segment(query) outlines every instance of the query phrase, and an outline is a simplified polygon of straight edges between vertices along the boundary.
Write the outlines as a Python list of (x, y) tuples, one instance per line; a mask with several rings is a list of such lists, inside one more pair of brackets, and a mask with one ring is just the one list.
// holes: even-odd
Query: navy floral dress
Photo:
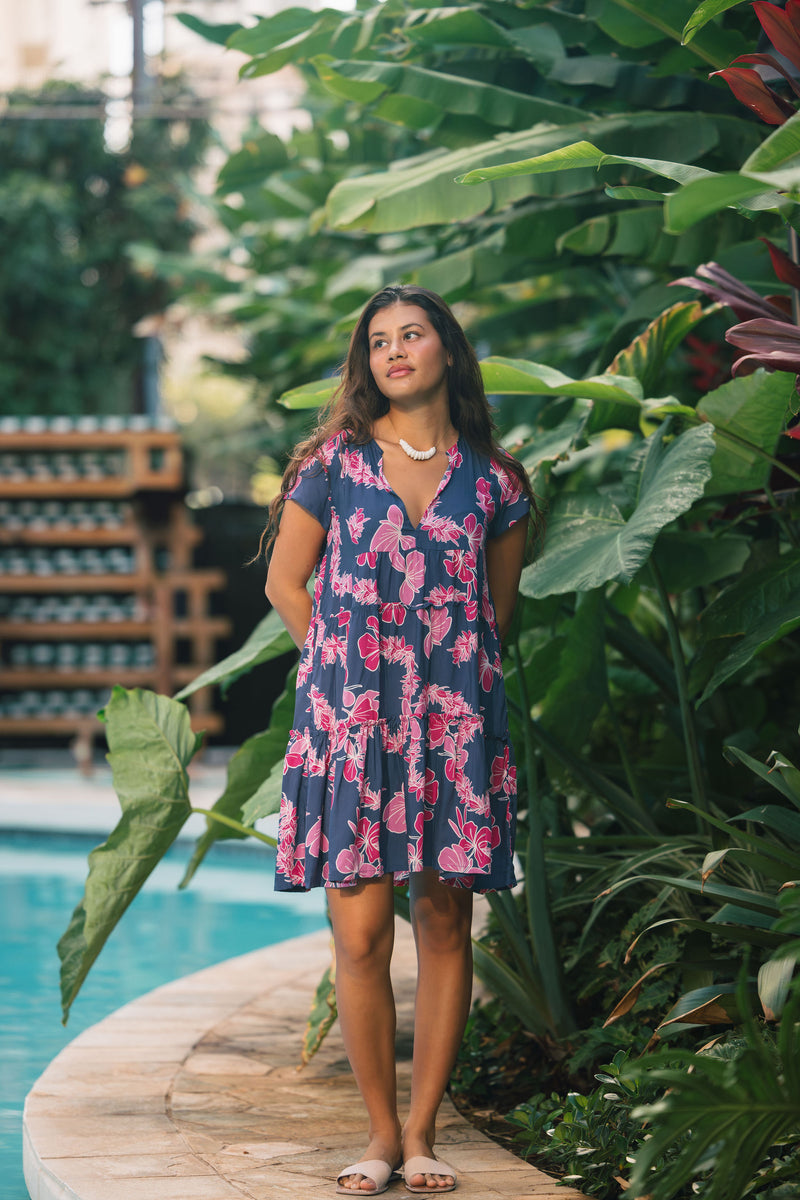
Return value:
[(514, 886), (513, 851), (516, 816), (516, 772), (508, 737), (507, 711), (495, 614), (487, 583), (485, 545), (526, 515), (530, 505), (517, 479), (497, 463), (474, 452), (462, 437), (448, 452), (448, 464), (436, 494), (415, 529), (384, 476), (379, 444), (348, 445), (346, 433), (333, 436), (303, 465), (290, 496), (320, 522), (328, 534), (317, 564), (312, 619), (299, 664), (295, 716), (284, 765), (275, 887), (280, 890), (351, 886), (360, 880), (391, 873), (398, 885), (423, 868), (436, 868), (442, 882), (483, 892)]

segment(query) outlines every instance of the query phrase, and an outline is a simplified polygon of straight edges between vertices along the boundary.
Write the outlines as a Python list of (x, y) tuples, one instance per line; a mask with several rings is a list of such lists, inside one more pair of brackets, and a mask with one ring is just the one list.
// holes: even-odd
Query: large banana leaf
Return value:
[(663, 427), (650, 438), (638, 481), (636, 507), (627, 519), (610, 499), (597, 493), (567, 493), (557, 498), (548, 517), (548, 532), (542, 556), (523, 571), (521, 589), (527, 596), (542, 597), (555, 593), (592, 590), (613, 579), (627, 584), (648, 559), (660, 529), (687, 510), (699, 498), (710, 475), (710, 461), (714, 451), (713, 432), (708, 425), (686, 430), (668, 445)]
[[(718, 177), (715, 173), (704, 168), (693, 166), (686, 162), (616, 154), (601, 150), (589, 141), (582, 140), (523, 160), (473, 168), (458, 179), (459, 184), (472, 185), (512, 177), (544, 174), (615, 165), (633, 166), (652, 174), (656, 174), (685, 185), (699, 180)], [(473, 147), (476, 158), (482, 147)]]
[(688, 44), (698, 32), (702, 28), (717, 16), (731, 8), (746, 2), (746, 0), (704, 0), (694, 12), (685, 25), (682, 34), (682, 40), (684, 44)]
[(608, 401), (628, 406), (638, 413), (643, 393), (639, 382), (620, 373), (600, 375), (588, 379), (576, 380), (545, 364), (499, 357), (489, 357), (481, 361), (481, 371), (486, 389), (489, 394), (504, 394), (571, 396), (583, 399)]
[[(605, 653), (603, 592), (598, 589), (579, 596), (574, 617), (560, 626), (565, 635), (555, 679), (544, 697), (540, 718), (542, 726), (554, 734), (575, 754), (580, 754), (595, 720), (608, 698)], [(558, 779), (560, 772), (549, 763), (550, 778)]]
[(749, 573), (728, 587), (701, 613), (700, 624), (704, 639), (731, 639), (731, 649), (716, 666), (697, 704), (703, 704), (722, 683), (729, 679), (756, 655), (800, 625), (800, 552), (791, 552), (766, 567)]
[[(209, 849), (217, 840), (245, 838), (249, 834), (213, 819), (221, 815), (246, 825), (253, 824), (244, 817), (243, 812), (246, 802), (257, 794), (270, 774), (276, 762), (282, 759), (288, 739), (288, 731), (273, 729), (273, 722), (280, 699), (273, 708), (273, 718), (268, 729), (246, 740), (229, 761), (225, 790), (210, 811), (212, 815), (207, 818), (207, 829), (198, 839), (195, 849), (180, 884), (181, 889), (188, 885)], [(270, 807), (269, 812), (277, 811), (278, 805)], [(265, 810), (259, 816), (270, 815)]]
[(754, 490), (767, 484), (773, 464), (770, 460), (774, 453), (788, 413), (795, 386), (794, 375), (778, 371), (771, 374), (759, 369), (754, 374), (732, 380), (704, 396), (697, 406), (697, 415), (713, 424), (717, 432), (715, 453), (711, 465), (712, 472), (705, 495), (718, 495)]
[(734, 534), (723, 534), (716, 537), (699, 531), (676, 531), (665, 532), (660, 535), (655, 547), (653, 557), (668, 592), (679, 593), (691, 588), (705, 587), (724, 579), (738, 575), (750, 555), (751, 543), (747, 537)]
[[(652, 41), (659, 36), (671, 38), (680, 43), (685, 26), (692, 12), (691, 0), (658, 0), (657, 5), (650, 0), (589, 0), (588, 11), (603, 29), (616, 39), (627, 45), (647, 45), (642, 30), (649, 26), (653, 31)], [(735, 56), (745, 52), (749, 47), (740, 35), (732, 31), (717, 29), (703, 32), (699, 29), (689, 48), (703, 61), (716, 67), (723, 67)]]
[(347, 61), (321, 54), (312, 61), (323, 84), (338, 97), (366, 104), (391, 91), (398, 99), (394, 118), (403, 124), (403, 107), (417, 109), (410, 101), (423, 104), (422, 121), (414, 120), (413, 127), (436, 124), (443, 112), (458, 113), (504, 129), (528, 128), (541, 121), (554, 125), (575, 124), (575, 107), (471, 79), (413, 65), (375, 61)]
[(64, 1022), (83, 982), (112, 930), (190, 816), (187, 768), (203, 737), (192, 732), (188, 710), (179, 702), (139, 689), (129, 691), (115, 686), (104, 713), (113, 783), (122, 807), (122, 817), (106, 842), (89, 854), (89, 873), (83, 898), (74, 911), (69, 926), (57, 945), (61, 961), (61, 990)]
[[(638, 381), (619, 373), (602, 375), (583, 380), (575, 380), (549, 365), (523, 360), (487, 357), (480, 365), (486, 391), (491, 395), (537, 395), (570, 396), (583, 399), (612, 402), (629, 407), (638, 414), (641, 408), (642, 390)], [(325, 379), (308, 383), (283, 394), (278, 401), (288, 409), (298, 409), (317, 407), (327, 402), (335, 390), (337, 380)], [(201, 686), (196, 680), (192, 687)], [(257, 630), (250, 640), (256, 639)]]
[(664, 209), (666, 229), (672, 233), (681, 233), (700, 221), (726, 208), (737, 207), (756, 210), (778, 210), (785, 202), (776, 190), (792, 183), (777, 173), (763, 174), (757, 178), (734, 172), (727, 173), (694, 180), (667, 197)]
[(361, 22), (334, 9), (315, 10), (302, 7), (289, 7), (271, 16), (261, 18), (257, 24), (234, 33), (227, 42), (228, 46), (250, 56), (250, 61), (243, 66), (240, 73), (247, 78), (275, 72), (290, 62), (308, 61), (316, 55), (332, 53), (344, 58), (349, 57), (363, 41)]
[(653, 1200), (671, 1200), (680, 1190), (695, 1182), (702, 1171), (702, 1194), (705, 1200), (731, 1200), (749, 1193), (753, 1176), (772, 1146), (795, 1140), (800, 1109), (800, 992), (795, 985), (793, 997), (783, 1010), (776, 1043), (753, 1017), (746, 1017), (744, 1029), (745, 1049), (732, 1058), (715, 1057), (714, 1052), (681, 1055), (682, 1065), (675, 1067), (676, 1050), (658, 1052), (626, 1068), (626, 1075), (662, 1084), (665, 1094), (654, 1104), (634, 1110), (632, 1116), (646, 1122), (651, 1134), (637, 1150), (630, 1190), (632, 1196), (648, 1195)]
[(224, 659), (206, 670), (177, 693), (175, 699), (182, 700), (203, 687), (218, 684), (228, 687), (244, 674), (256, 666), (280, 656), (294, 648), (294, 644), (274, 609), (262, 619), (242, 646)]
[[(446, 153), (429, 154), (378, 174), (369, 174), (342, 180), (329, 194), (325, 216), (333, 228), (390, 232), (471, 219), (485, 212), (497, 211), (528, 196), (573, 194), (594, 190), (598, 184), (596, 172), (598, 151), (571, 165), (575, 176), (563, 181), (547, 167), (536, 178), (532, 171), (512, 171), (506, 165), (561, 151), (578, 136), (602, 136), (610, 149), (647, 147), (657, 135), (660, 142), (674, 144), (687, 159), (697, 158), (715, 145), (718, 135), (713, 121), (703, 115), (672, 113), (592, 118), (577, 125), (540, 126)], [(669, 166), (686, 179), (696, 177), (700, 169), (676, 163)], [(454, 180), (468, 176), (474, 187), (460, 188)], [(483, 174), (472, 169), (480, 163)]]

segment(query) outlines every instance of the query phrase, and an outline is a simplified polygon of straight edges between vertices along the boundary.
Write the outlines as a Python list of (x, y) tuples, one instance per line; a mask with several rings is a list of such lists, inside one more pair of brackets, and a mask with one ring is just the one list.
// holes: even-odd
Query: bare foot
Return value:
[[(370, 1140), (368, 1147), (359, 1161), (365, 1161), (377, 1159), (387, 1163), (394, 1169), (401, 1160), (401, 1145), (399, 1131), (392, 1137), (386, 1137), (377, 1135)], [(356, 1174), (348, 1176), (339, 1176), (338, 1183), (340, 1187), (358, 1194), (370, 1194), (376, 1190), (376, 1181), (362, 1174)]]
[[(432, 1159), (436, 1157), (433, 1151), (434, 1137), (420, 1136), (403, 1131), (403, 1158), (405, 1162), (415, 1157), (420, 1156)], [(452, 1174), (425, 1173), (412, 1175), (405, 1181), (413, 1187), (424, 1187), (433, 1192), (446, 1187), (452, 1187), (454, 1178)]]

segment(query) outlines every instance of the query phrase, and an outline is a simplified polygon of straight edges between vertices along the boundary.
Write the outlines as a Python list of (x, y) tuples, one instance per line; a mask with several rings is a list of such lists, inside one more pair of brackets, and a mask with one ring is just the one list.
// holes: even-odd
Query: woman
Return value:
[[(342, 1170), (336, 1186), (339, 1193), (379, 1194), (401, 1164), (408, 1190), (427, 1194), (453, 1190), (457, 1173), (434, 1155), (436, 1117), (468, 1017), (472, 981), (471, 924), (473, 893), (512, 887), (516, 789), (500, 660), (500, 641), (511, 621), (521, 573), (532, 495), (522, 466), (497, 446), (477, 360), (460, 327), (442, 298), (420, 287), (388, 287), (370, 299), (353, 333), (339, 388), (314, 435), (296, 449), (270, 516), (274, 540), (265, 592), (301, 651), (295, 717), (284, 767), (276, 887), (287, 891), (326, 886), (335, 942), (337, 1003), (345, 1048), (369, 1116), (369, 1141), (364, 1160)], [(410, 1110), (402, 1128), (396, 1111), (395, 1008), (389, 973), (393, 941), (393, 885), (408, 882), (418, 966)], [(316, 569), (313, 602), (305, 586)]]

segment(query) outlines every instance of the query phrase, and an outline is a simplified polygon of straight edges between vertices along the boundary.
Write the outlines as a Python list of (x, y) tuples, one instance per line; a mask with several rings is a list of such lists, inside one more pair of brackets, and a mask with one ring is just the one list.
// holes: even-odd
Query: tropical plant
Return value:
[(687, 1185), (705, 1200), (726, 1200), (758, 1194), (782, 1200), (796, 1190), (800, 1126), (800, 988), (797, 980), (775, 1031), (753, 1017), (745, 1016), (739, 1040), (711, 1046), (692, 1054), (661, 1051), (637, 1064), (628, 1064), (627, 1075), (633, 1085), (645, 1081), (662, 1089), (661, 1098), (633, 1109), (632, 1117), (646, 1122), (651, 1133), (637, 1150), (628, 1193), (633, 1199), (670, 1200)]
[[(522, 895), (495, 897), (489, 927), (476, 946), (476, 967), (521, 1029), (548, 1055), (592, 1071), (620, 1046), (622, 1022), (598, 1031), (610, 1000), (632, 990), (669, 1016), (671, 1035), (693, 1046), (698, 1026), (677, 1017), (741, 1014), (730, 988), (737, 948), (752, 943), (765, 974), (754, 982), (768, 1004), (785, 999), (790, 967), (769, 967), (772, 945), (794, 963), (794, 908), (775, 897), (790, 854), (768, 821), (741, 830), (738, 822), (754, 808), (751, 765), (765, 758), (797, 708), (800, 585), (797, 471), (792, 459), (794, 375), (758, 370), (704, 390), (694, 387), (682, 349), (686, 338), (725, 329), (720, 308), (667, 289), (710, 256), (757, 295), (770, 278), (768, 255), (755, 232), (777, 244), (796, 212), (793, 192), (800, 117), (791, 117), (766, 138), (717, 81), (700, 77), (748, 51), (751, 9), (711, 2), (701, 7), (722, 23), (678, 45), (691, 8), (684, 0), (473, 4), (450, 6), (364, 1), (348, 17), (295, 10), (214, 35), (248, 55), (245, 72), (270, 71), (291, 60), (305, 74), (320, 125), (285, 150), (258, 133), (221, 181), (221, 195), (239, 194), (228, 218), (235, 246), (246, 249), (251, 274), (237, 315), (252, 331), (252, 372), (274, 354), (287, 411), (301, 415), (330, 394), (334, 344), (319, 332), (334, 318), (339, 338), (367, 293), (397, 275), (435, 288), (456, 304), (477, 346), (508, 444), (524, 462), (548, 511), (545, 545), (522, 576), (523, 599), (505, 670), (520, 774), (520, 857), (526, 885)], [(277, 705), (244, 798), (230, 786), (213, 811), (192, 870), (216, 835), (241, 835), (278, 803), (282, 751), (291, 715), (291, 688)], [(248, 652), (192, 684), (214, 683), (281, 645), (276, 625), (263, 625)], [(74, 982), (90, 956), (74, 927), (61, 943)], [(623, 1048), (643, 1050), (653, 1029), (640, 1027)], [(99, 914), (112, 871), (86, 901)], [(165, 719), (137, 744), (166, 737)], [(411, 159), (387, 165), (400, 145)], [(124, 848), (129, 824), (111, 839)], [(327, 1021), (324, 987), (316, 1009)]]
[(579, 1185), (583, 1194), (613, 1200), (627, 1183), (631, 1157), (649, 1136), (644, 1119), (636, 1114), (644, 1104), (655, 1102), (660, 1098), (662, 1085), (644, 1074), (637, 1077), (629, 1072), (629, 1054), (619, 1050), (610, 1064), (602, 1065), (594, 1077), (599, 1085), (586, 1093), (570, 1092), (563, 1099), (557, 1094), (537, 1095), (511, 1111), (507, 1120), (518, 1128), (517, 1138), (526, 1157), (534, 1156), (545, 1169), (558, 1174), (562, 1183)]
[[(126, 251), (130, 241), (146, 242), (152, 253), (185, 252), (196, 228), (189, 216), (190, 174), (201, 158), (210, 134), (206, 122), (195, 118), (188, 122), (148, 119), (136, 122), (131, 142), (124, 151), (113, 152), (104, 144), (105, 96), (74, 84), (51, 82), (38, 92), (10, 92), (0, 119), (0, 212), (0, 255), (0, 393), (5, 414), (130, 412), (141, 392), (142, 340), (134, 330), (141, 319), (161, 312), (176, 299), (177, 289), (167, 276), (135, 272)], [(164, 98), (179, 106), (186, 98), (186, 86), (179, 81), (164, 82)]]

